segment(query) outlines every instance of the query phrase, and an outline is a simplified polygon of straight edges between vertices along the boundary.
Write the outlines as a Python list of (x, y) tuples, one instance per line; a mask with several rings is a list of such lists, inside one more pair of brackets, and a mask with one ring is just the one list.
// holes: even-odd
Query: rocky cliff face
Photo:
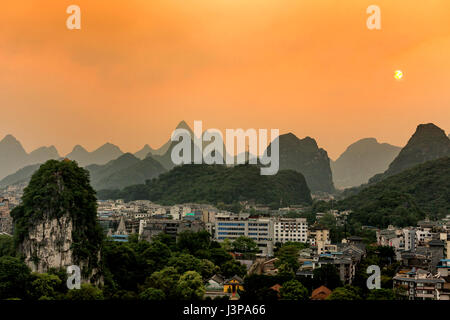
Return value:
[[(69, 266), (76, 265), (82, 270), (87, 268), (89, 264), (88, 260), (80, 260), (75, 257), (72, 247), (73, 240), (72, 235), (74, 224), (68, 213), (60, 218), (46, 219), (35, 224), (29, 228), (28, 235), (23, 241), (20, 246), (20, 250), (24, 256), (25, 262), (31, 270), (33, 272), (43, 273), (47, 272), (52, 268), (60, 269), (61, 268), (65, 269)], [(94, 268), (87, 273), (82, 274), (81, 282), (91, 282), (96, 284), (103, 283), (103, 279), (98, 268)], [(100, 260), (100, 252), (96, 258)]]
[(76, 264), (71, 247), (72, 243), (72, 236), (73, 222), (69, 215), (65, 215), (57, 219), (45, 219), (30, 227), (27, 235), (21, 245), (21, 250), (25, 257), (25, 262), (33, 272), (46, 272), (51, 268), (61, 268)]
[[(291, 133), (290, 133), (279, 136), (279, 144), (280, 170), (294, 170), (303, 174), (311, 191), (316, 192), (318, 191), (331, 193), (335, 191), (334, 185), (332, 179), (332, 174), (330, 166), (330, 160), (327, 153), (324, 149), (318, 147), (317, 143), (313, 138), (307, 137), (300, 139)], [(268, 152), (270, 152), (271, 145), (268, 145)]]

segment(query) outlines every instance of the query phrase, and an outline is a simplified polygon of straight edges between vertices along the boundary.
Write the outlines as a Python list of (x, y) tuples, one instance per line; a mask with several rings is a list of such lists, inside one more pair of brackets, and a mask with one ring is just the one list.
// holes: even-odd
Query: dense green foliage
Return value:
[(90, 284), (86, 283), (82, 284), (81, 285), (81, 289), (69, 290), (66, 296), (67, 301), (68, 300), (83, 301), (102, 300), (104, 299), (103, 292), (98, 288)]
[(232, 167), (227, 167), (223, 165), (186, 165), (175, 167), (170, 171), (161, 175), (157, 178), (149, 181), (144, 185), (137, 185), (128, 187), (120, 191), (109, 190), (99, 191), (98, 196), (102, 199), (115, 199), (122, 198), (128, 200), (147, 199), (159, 203), (170, 205), (178, 203), (197, 202), (205, 202), (215, 204), (222, 202), (228, 204), (244, 200), (253, 200), (257, 203), (280, 206), (305, 203), (311, 203), (310, 191), (302, 174), (291, 170), (279, 171), (275, 176), (261, 176), (259, 166), (246, 164)]
[(79, 167), (76, 162), (67, 160), (60, 161), (49, 160), (34, 173), (29, 184), (25, 189), (21, 205), (13, 209), (11, 213), (15, 226), (15, 242), (19, 247), (29, 232), (29, 228), (43, 221), (50, 219), (58, 219), (68, 214), (73, 222), (72, 238), (73, 242), (72, 246), (75, 262), (88, 261), (88, 270), (83, 270), (87, 273), (98, 264), (97, 254), (101, 246), (103, 234), (97, 220), (97, 208), (95, 192), (89, 184), (89, 174), (86, 170)]
[(8, 256), (4, 256), (0, 258), (0, 299), (14, 298), (18, 298), (23, 299), (27, 297), (27, 285), (31, 277), (30, 269), (18, 258)]
[(364, 225), (369, 225), (383, 228), (391, 224), (401, 227), (412, 225), (416, 225), (418, 221), (426, 217), (432, 219), (443, 218), (450, 210), (450, 158), (446, 157), (436, 160), (427, 162), (388, 178), (382, 181), (361, 190), (357, 195), (351, 196), (337, 203), (337, 207), (341, 208), (350, 209), (354, 211), (350, 217)]
[(15, 254), (14, 242), (13, 237), (12, 237), (8, 235), (0, 235), (0, 257), (3, 256), (14, 256)]
[(339, 287), (333, 290), (331, 294), (327, 297), (327, 300), (362, 300), (361, 296), (360, 296), (358, 288), (350, 286), (346, 286), (344, 287)]
[(302, 283), (296, 280), (291, 280), (284, 283), (280, 290), (280, 294), (282, 299), (287, 300), (307, 300), (309, 297), (308, 291), (302, 284)]
[[(151, 242), (138, 240), (136, 235), (131, 236), (128, 242), (104, 241), (103, 260), (104, 284), (97, 287), (90, 284), (82, 284), (80, 289), (68, 290), (66, 285), (67, 275), (64, 269), (52, 269), (43, 274), (32, 273), (20, 258), (5, 255), (0, 258), (0, 299), (47, 300), (101, 300), (105, 299), (120, 300), (195, 300), (203, 298), (205, 291), (204, 283), (214, 274), (220, 274), (227, 278), (238, 275), (244, 279), (244, 291), (238, 292), (243, 301), (256, 300), (264, 301), (285, 300), (308, 300), (313, 290), (323, 285), (333, 290), (330, 299), (341, 300), (389, 300), (402, 298), (396, 290), (392, 290), (392, 278), (398, 265), (393, 262), (393, 250), (389, 247), (367, 247), (367, 255), (357, 267), (357, 273), (352, 286), (342, 286), (337, 269), (332, 265), (325, 265), (314, 270), (314, 278), (296, 276), (294, 272), (283, 271), (284, 266), (289, 265), (305, 245), (288, 242), (277, 249), (277, 257), (285, 263), (280, 265), (278, 275), (247, 275), (246, 267), (232, 257), (227, 248), (232, 250), (234, 242), (225, 242), (221, 244), (211, 240), (207, 232), (188, 232), (180, 233), (178, 240), (163, 234), (154, 237)], [(380, 265), (382, 274), (381, 290), (368, 290), (366, 286), (367, 274), (366, 267), (373, 264)], [(280, 286), (279, 293), (272, 288), (275, 284)], [(244, 243), (248, 243), (247, 239), (242, 239)]]
[(316, 282), (321, 284), (332, 290), (333, 289), (342, 285), (342, 283), (340, 279), (338, 271), (334, 265), (332, 264), (327, 264), (323, 265), (319, 268), (314, 269), (313, 273), (313, 277)]
[(103, 255), (104, 266), (108, 273), (105, 277), (105, 298), (122, 299), (124, 295), (135, 294), (137, 298), (156, 300), (161, 299), (197, 299), (200, 295), (203, 296), (204, 290), (203, 282), (217, 273), (227, 278), (237, 275), (244, 277), (246, 273), (246, 267), (233, 259), (232, 255), (228, 252), (218, 243), (211, 240), (208, 232), (202, 231), (197, 233), (186, 231), (178, 235), (177, 240), (163, 234), (153, 237), (152, 242), (140, 241), (135, 238), (126, 243), (107, 241), (104, 245)]
[(285, 242), (281, 247), (281, 248), (276, 251), (275, 255), (278, 260), (276, 261), (275, 265), (279, 268), (283, 269), (284, 271), (294, 273), (298, 270), (299, 266), (298, 258), (300, 250), (308, 247), (308, 245), (303, 243), (295, 242)]

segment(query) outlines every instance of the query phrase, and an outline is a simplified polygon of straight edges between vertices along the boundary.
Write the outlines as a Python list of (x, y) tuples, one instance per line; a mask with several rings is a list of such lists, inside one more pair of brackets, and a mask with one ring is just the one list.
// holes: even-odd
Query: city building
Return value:
[(143, 240), (151, 241), (152, 238), (157, 235), (163, 233), (172, 236), (176, 238), (178, 234), (184, 231), (188, 231), (197, 232), (201, 231), (205, 229), (204, 223), (200, 220), (194, 220), (192, 221), (186, 220), (158, 219), (144, 219), (140, 220), (139, 229), (139, 238)]
[(445, 289), (443, 285), (447, 282), (438, 274), (433, 276), (429, 271), (414, 268), (410, 270), (401, 270), (393, 279), (394, 288), (398, 289), (399, 293), (405, 296), (410, 300), (440, 300), (441, 298), (440, 293)]
[(239, 215), (222, 213), (222, 214), (216, 216), (215, 227), (215, 239), (221, 242), (227, 239), (233, 241), (242, 236), (248, 237), (254, 240), (257, 244), (260, 250), (259, 255), (266, 256), (273, 256), (273, 220), (269, 218), (250, 218), (249, 215)]
[(306, 218), (278, 218), (274, 220), (274, 233), (273, 240), (276, 244), (278, 242), (283, 243), (291, 241), (292, 242), (301, 242), (306, 243), (308, 235), (308, 226)]
[(308, 231), (308, 235), (307, 237), (309, 242), (311, 246), (317, 249), (317, 254), (321, 254), (325, 253), (325, 246), (329, 244), (331, 244), (330, 239), (330, 231), (327, 229), (320, 226), (314, 226)]

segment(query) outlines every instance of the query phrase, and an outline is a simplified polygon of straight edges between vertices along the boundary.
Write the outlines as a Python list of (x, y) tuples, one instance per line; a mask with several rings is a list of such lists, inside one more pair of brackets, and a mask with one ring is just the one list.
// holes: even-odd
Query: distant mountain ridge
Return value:
[(12, 135), (6, 135), (0, 142), (0, 179), (2, 179), (8, 175), (26, 166), (42, 162), (51, 159), (57, 159), (60, 157), (55, 147), (54, 146), (46, 147), (41, 147), (28, 154), (25, 150), (20, 142)]
[[(309, 137), (303, 139), (299, 139), (291, 133), (279, 137), (280, 141), (280, 170), (287, 169), (292, 169), (298, 171), (304, 175), (311, 190), (314, 191), (333, 192), (334, 188), (329, 159), (327, 153), (324, 149), (318, 148), (316, 141)], [(123, 187), (123, 184), (116, 182), (111, 186), (105, 180), (101, 183), (101, 179), (106, 179), (111, 182), (112, 178), (107, 179), (106, 176), (99, 173), (96, 170), (104, 171), (119, 170), (117, 164), (124, 160), (114, 162), (114, 166), (108, 163), (118, 159), (125, 154), (119, 148), (111, 143), (107, 143), (90, 153), (80, 145), (76, 145), (71, 152), (65, 157), (77, 161), (80, 166), (87, 167), (92, 173), (92, 180), (94, 187)], [(147, 145), (133, 155), (129, 154), (125, 159), (136, 164), (138, 160), (147, 160), (145, 163), (151, 167), (151, 171), (159, 172), (171, 170), (175, 165), (172, 160), (172, 150), (179, 142), (170, 140), (160, 148), (156, 150)], [(22, 181), (25, 179), (24, 174), (29, 170), (15, 171), (26, 166), (24, 165), (18, 168), (3, 181), (0, 181), (0, 184), (13, 181)], [(176, 129), (185, 129), (191, 134), (191, 140), (192, 154), (191, 158), (193, 163), (193, 156), (197, 147), (193, 142), (194, 133), (184, 120), (177, 125)], [(144, 173), (139, 175), (135, 170), (133, 174), (136, 178), (129, 181), (136, 181), (140, 179), (136, 176), (149, 177)], [(159, 168), (156, 163), (146, 159), (150, 158), (160, 163), (163, 168)], [(222, 142), (224, 153), (219, 157), (226, 158), (226, 151), (225, 146)], [(204, 148), (211, 142), (206, 142), (202, 140), (202, 147)], [(46, 158), (40, 157), (41, 163), (45, 162)], [(107, 165), (105, 169), (97, 166)], [(246, 151), (246, 160), (248, 160), (248, 152)], [(250, 155), (251, 159), (255, 155)], [(130, 156), (134, 157), (133, 161)]]
[(381, 180), (410, 168), (414, 166), (428, 161), (450, 156), (450, 140), (443, 130), (432, 123), (418, 125), (415, 132), (411, 137), (406, 145), (392, 162), (384, 173), (379, 174), (369, 179), (369, 183), (373, 183)]
[(339, 157), (336, 161), (331, 161), (331, 167), (333, 175), (333, 180), (336, 187), (341, 188), (345, 188), (357, 186), (368, 182), (369, 179), (376, 174), (384, 172), (389, 166), (389, 165), (400, 152), (401, 147), (394, 146), (387, 143), (380, 143), (374, 138), (365, 138), (357, 141), (349, 146)]
[(118, 147), (110, 143), (106, 143), (92, 152), (88, 152), (86, 149), (79, 145), (76, 145), (70, 153), (66, 155), (66, 158), (77, 161), (80, 166), (86, 166), (92, 164), (98, 164), (100, 165), (105, 164), (110, 161), (116, 159), (123, 154), (122, 150)]
[(152, 149), (147, 143), (143, 148), (138, 151), (134, 153), (135, 154), (133, 155), (142, 160), (142, 159), (146, 158), (149, 154), (151, 155), (155, 154), (156, 150)]
[[(144, 183), (149, 179), (155, 178), (166, 171), (159, 162), (149, 156), (142, 160), (139, 159), (130, 153), (126, 153), (118, 158), (103, 165), (91, 165), (84, 167), (90, 172), (90, 181), (93, 188), (97, 190), (106, 189), (121, 189), (132, 185)], [(38, 170), (41, 164), (35, 164), (24, 167), (13, 174), (9, 175), (0, 181), (0, 187), (4, 187), (10, 185), (22, 183), (28, 183), (33, 173)]]
[[(335, 182), (337, 187), (355, 186), (366, 182), (369, 176), (375, 174), (370, 181), (375, 182), (388, 176), (399, 172), (416, 164), (450, 155), (450, 140), (443, 130), (432, 124), (422, 124), (417, 127), (416, 132), (407, 144), (384, 171), (386, 164), (397, 152), (399, 148), (388, 144), (379, 143), (373, 138), (362, 139), (349, 146), (345, 152), (334, 162), (330, 160), (326, 151), (318, 146), (316, 140), (310, 137), (300, 139), (290, 132), (279, 136), (280, 148), (280, 170), (291, 169), (303, 174), (312, 192), (322, 192), (333, 193)], [(17, 139), (8, 134), (0, 143), (0, 185), (14, 181), (26, 181), (31, 166), (44, 162), (49, 159), (56, 159), (60, 158), (55, 146), (41, 147), (28, 154)], [(133, 171), (134, 178), (125, 183), (134, 183), (148, 177), (153, 177), (153, 171), (158, 173), (172, 169), (175, 165), (171, 158), (173, 148), (178, 142), (170, 140), (156, 151), (147, 145), (133, 155), (129, 154), (124, 158), (136, 165), (147, 158), (155, 159), (144, 162), (150, 167), (140, 164), (142, 169), (146, 168), (152, 173), (148, 174)], [(83, 167), (94, 165), (102, 166), (125, 155), (120, 148), (110, 143), (106, 143), (92, 152), (88, 151), (80, 145), (76, 145), (66, 157), (76, 161)], [(115, 178), (108, 179), (107, 175), (103, 175), (104, 181), (92, 179), (101, 186), (124, 186)], [(177, 129), (186, 129), (193, 137), (193, 133), (186, 122), (182, 121), (178, 124)], [(111, 170), (122, 171), (118, 163), (103, 170), (112, 174)], [(96, 170), (97, 166), (92, 166), (90, 170)], [(202, 142), (204, 147), (210, 142)], [(117, 181), (111, 185), (107, 184), (113, 181)], [(193, 150), (197, 147), (192, 143)], [(162, 170), (156, 163), (161, 164)]]
[(155, 178), (166, 171), (161, 164), (150, 156), (150, 155), (142, 160), (139, 159), (130, 153), (126, 153), (118, 158), (109, 162), (104, 165), (91, 165), (86, 167), (91, 176), (91, 184), (96, 190), (107, 189), (121, 189), (132, 185), (145, 183), (146, 180)]

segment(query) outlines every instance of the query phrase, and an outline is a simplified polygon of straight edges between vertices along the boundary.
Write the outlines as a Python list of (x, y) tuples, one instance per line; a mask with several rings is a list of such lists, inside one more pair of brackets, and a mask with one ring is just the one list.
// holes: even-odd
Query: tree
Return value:
[[(257, 291), (251, 293), (251, 298), (252, 300), (265, 301), (277, 301), (278, 299), (278, 292), (270, 288), (265, 287), (265, 288), (258, 289)], [(242, 299), (242, 294), (241, 297)]]
[(84, 283), (83, 285), (82, 283), (80, 289), (70, 289), (66, 295), (66, 299), (69, 300), (103, 300), (103, 291), (89, 283)]
[(199, 300), (204, 296), (205, 290), (202, 279), (201, 275), (194, 271), (187, 271), (182, 275), (178, 281), (176, 289), (177, 295), (180, 299), (185, 300)]
[(196, 271), (201, 272), (201, 260), (197, 258), (190, 254), (184, 253), (177, 253), (170, 258), (167, 264), (169, 266), (174, 267), (179, 274), (183, 274), (187, 271)]
[(289, 265), (285, 263), (285, 264), (278, 265), (278, 275), (284, 277), (291, 279), (295, 278), (295, 273), (290, 265)]
[(229, 252), (233, 250), (232, 241), (228, 238), (227, 238), (221, 243), (221, 247), (226, 251)]
[(170, 258), (172, 253), (169, 247), (165, 244), (159, 241), (152, 241), (149, 246), (142, 254), (143, 259), (145, 259), (146, 263), (151, 271), (154, 271), (162, 269), (166, 265)]
[(207, 250), (210, 246), (210, 239), (211, 235), (206, 231), (193, 232), (191, 231), (185, 231), (178, 234), (177, 241), (177, 246), (180, 251), (185, 251), (193, 255), (197, 255), (198, 252)]
[(5, 256), (13, 256), (15, 255), (15, 251), (13, 237), (8, 235), (0, 235), (0, 257)]
[(170, 235), (163, 233), (161, 233), (152, 237), (152, 241), (158, 241), (162, 243), (163, 243), (169, 247), (171, 251), (175, 251), (177, 249), (176, 238)]
[(113, 280), (118, 286), (118, 290), (128, 290), (135, 291), (137, 288), (137, 283), (142, 283), (145, 278), (146, 261), (139, 258), (131, 245), (127, 243), (114, 242), (106, 240), (103, 251), (103, 259), (106, 269), (111, 275)]
[(277, 251), (276, 256), (278, 259), (276, 262), (276, 266), (280, 268), (283, 264), (285, 270), (290, 270), (295, 273), (298, 269), (300, 265), (299, 264), (298, 259), (300, 250), (301, 250), (307, 247), (307, 245), (302, 243), (294, 242), (287, 242), (280, 247)]
[(395, 300), (395, 295), (393, 290), (391, 289), (373, 289), (372, 291), (371, 289), (367, 297), (367, 300)]
[(219, 268), (218, 267), (214, 265), (214, 263), (209, 260), (205, 259), (202, 259), (200, 262), (200, 272), (204, 280), (205, 279), (209, 278), (212, 276), (218, 271), (219, 271)]
[(242, 236), (241, 236), (232, 242), (232, 245), (233, 251), (241, 253), (248, 253), (252, 254), (259, 252), (259, 249), (257, 243), (252, 239), (248, 237)]
[(30, 270), (23, 261), (15, 257), (4, 256), (0, 258), (0, 299), (15, 298), (19, 298), (23, 299), (27, 297), (26, 289), (31, 275)]
[(327, 300), (361, 300), (361, 298), (357, 291), (355, 287), (347, 286), (343, 287), (339, 287), (333, 290), (331, 294), (327, 297)]
[(319, 267), (321, 268), (316, 268), (313, 272), (313, 276), (314, 280), (316, 283), (315, 287), (319, 287), (319, 286), (323, 285), (332, 290), (337, 287), (342, 286), (342, 281), (341, 283), (340, 277), (337, 270), (335, 266), (331, 264), (326, 264)]
[(224, 264), (224, 263), (228, 261), (233, 260), (233, 257), (229, 252), (222, 248), (214, 248), (210, 250), (210, 260), (216, 265), (220, 266)]
[(180, 277), (179, 273), (177, 271), (174, 267), (167, 267), (159, 271), (153, 273), (150, 277), (146, 279), (145, 283), (145, 287), (149, 288), (150, 287), (157, 288), (163, 291), (167, 299), (175, 299), (175, 293), (176, 285)]
[(33, 273), (32, 276), (31, 288), (30, 293), (33, 298), (38, 300), (41, 299), (57, 299), (57, 290), (61, 285), (62, 281), (57, 275), (45, 273), (40, 274), (38, 273)]
[(163, 291), (159, 289), (151, 288), (147, 288), (139, 295), (139, 299), (144, 300), (159, 300), (159, 301), (167, 299)]
[(138, 295), (133, 291), (125, 290), (116, 290), (118, 291), (114, 291), (109, 297), (109, 299), (116, 300), (136, 300), (138, 299)]
[(235, 275), (242, 277), (246, 276), (247, 270), (246, 266), (235, 260), (231, 260), (226, 262), (222, 265), (220, 267), (221, 274), (226, 277), (231, 277)]
[(309, 296), (308, 291), (302, 284), (302, 283), (296, 280), (291, 280), (286, 282), (285, 282), (282, 286), (280, 290), (280, 295), (282, 299), (287, 300), (307, 300)]

